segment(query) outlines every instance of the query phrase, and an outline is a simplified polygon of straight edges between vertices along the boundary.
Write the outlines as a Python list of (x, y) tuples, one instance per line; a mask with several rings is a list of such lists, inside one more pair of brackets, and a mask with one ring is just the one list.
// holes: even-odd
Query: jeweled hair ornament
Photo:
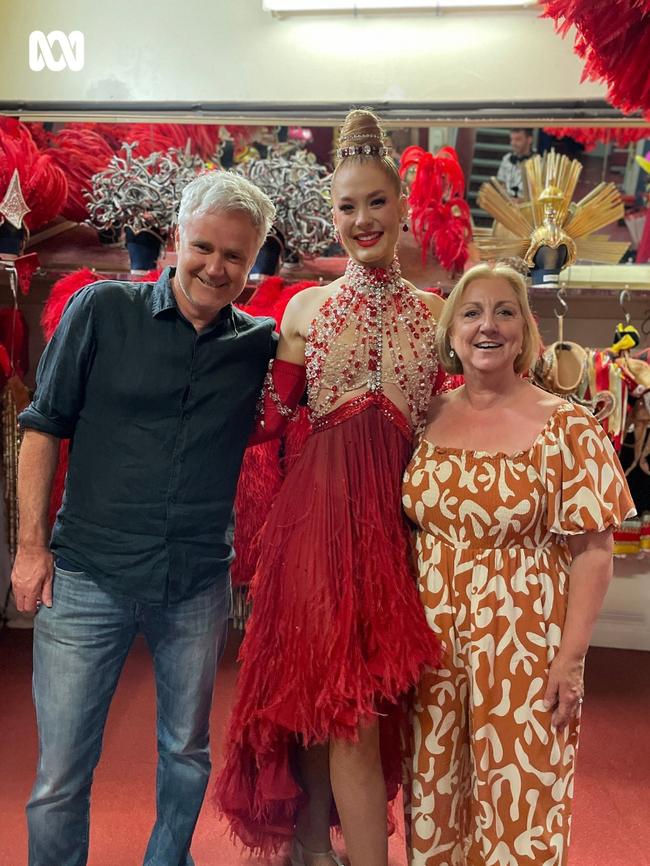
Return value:
[(359, 155), (368, 156), (377, 156), (382, 157), (390, 155), (390, 148), (383, 145), (377, 145), (365, 144), (363, 145), (350, 145), (337, 148), (336, 153), (337, 159), (342, 159), (349, 156)]

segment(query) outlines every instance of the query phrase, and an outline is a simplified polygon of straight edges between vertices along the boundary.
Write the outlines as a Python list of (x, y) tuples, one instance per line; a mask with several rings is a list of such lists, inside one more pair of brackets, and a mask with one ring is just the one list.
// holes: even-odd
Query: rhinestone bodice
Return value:
[(362, 393), (366, 391), (382, 394), (389, 384), (397, 387), (407, 403), (412, 427), (418, 427), (425, 415), (432, 395), (438, 366), (434, 345), (435, 323), (428, 308), (402, 280), (398, 262), (394, 260), (389, 269), (369, 268), (352, 261), (348, 264), (341, 290), (326, 300), (309, 328), (305, 350), (308, 402), (312, 418), (319, 418), (336, 408), (350, 392)]

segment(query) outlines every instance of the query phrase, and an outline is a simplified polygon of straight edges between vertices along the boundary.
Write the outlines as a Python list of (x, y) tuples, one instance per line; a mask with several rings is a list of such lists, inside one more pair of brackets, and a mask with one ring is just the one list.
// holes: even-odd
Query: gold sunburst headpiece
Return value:
[(524, 167), (530, 198), (529, 202), (519, 205), (510, 199), (503, 185), (495, 177), (481, 186), (478, 197), (478, 205), (493, 217), (506, 231), (499, 236), (494, 233), (475, 236), (482, 260), (501, 259), (512, 256), (521, 257), (531, 269), (536, 266), (535, 255), (544, 247), (557, 250), (564, 245), (567, 255), (561, 267), (571, 266), (577, 259), (598, 262), (617, 263), (628, 249), (629, 243), (611, 241), (607, 235), (595, 234), (598, 230), (623, 217), (624, 209), (620, 193), (612, 183), (600, 183), (576, 204), (572, 200), (582, 168), (579, 162), (551, 150), (542, 157), (537, 155), (526, 161)]

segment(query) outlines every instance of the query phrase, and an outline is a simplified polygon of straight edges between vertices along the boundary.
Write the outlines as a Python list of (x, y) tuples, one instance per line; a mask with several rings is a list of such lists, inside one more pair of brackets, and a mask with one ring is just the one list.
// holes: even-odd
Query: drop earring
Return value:
[(453, 348), (450, 348), (448, 353), (450, 358), (451, 358), (455, 357), (455, 353), (456, 354)]
[(402, 226), (402, 231), (406, 234), (409, 230), (408, 224), (405, 222)]

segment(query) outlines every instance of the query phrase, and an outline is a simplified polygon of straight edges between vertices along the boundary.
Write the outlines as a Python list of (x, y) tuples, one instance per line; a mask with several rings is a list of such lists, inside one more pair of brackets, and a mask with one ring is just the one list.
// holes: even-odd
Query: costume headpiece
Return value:
[(490, 214), (507, 230), (508, 236), (497, 237), (493, 234), (476, 236), (476, 240), (482, 259), (502, 259), (509, 256), (521, 256), (529, 268), (534, 269), (534, 284), (556, 285), (560, 269), (571, 265), (578, 259), (616, 264), (629, 247), (628, 243), (610, 241), (608, 236), (593, 233), (624, 216), (624, 209), (620, 193), (612, 183), (601, 183), (576, 204), (571, 201), (583, 166), (578, 162), (551, 150), (542, 157), (537, 154), (524, 164), (531, 201), (519, 206), (511, 200), (502, 184), (494, 178), (479, 189), (478, 205)]
[[(345, 157), (356, 155), (371, 156), (379, 156), (381, 157), (390, 155), (390, 149), (384, 145), (380, 144), (371, 144), (367, 143), (362, 145), (350, 145), (337, 148), (336, 155), (339, 160)], [(365, 138), (367, 136), (361, 136)]]
[(275, 231), (281, 235), (284, 245), (289, 253), (311, 257), (324, 253), (335, 240), (334, 229), (331, 222), (330, 175), (325, 167), (316, 162), (314, 155), (301, 148), (292, 151), (292, 145), (280, 145), (270, 148), (267, 158), (247, 162), (236, 169), (268, 195), (276, 205)]
[[(155, 266), (155, 260), (173, 225), (183, 189), (203, 167), (202, 159), (177, 149), (170, 149), (164, 153), (153, 153), (146, 157), (133, 157), (135, 143), (123, 145), (124, 157), (114, 155), (105, 170), (93, 176), (91, 192), (87, 193), (90, 222), (100, 231), (126, 231), (128, 244), (151, 247), (144, 260), (131, 261), (133, 269), (144, 270)], [(129, 247), (130, 254), (136, 252)]]
[(574, 42), (574, 52), (586, 62), (581, 79), (601, 82), (607, 86), (607, 101), (627, 115), (639, 111), (645, 115), (650, 109), (650, 79), (648, 75), (648, 57), (650, 50), (650, 12), (647, 1), (639, 0), (545, 0), (544, 17), (552, 18), (561, 37), (570, 32)]
[(337, 161), (350, 156), (385, 157), (390, 155), (390, 147), (388, 147), (384, 133), (376, 124), (376, 118), (363, 118), (363, 126), (356, 126), (357, 131), (346, 132), (344, 128), (340, 135), (336, 152)]
[(216, 125), (186, 124), (147, 124), (142, 123), (130, 125), (126, 132), (123, 140), (134, 143), (134, 157), (145, 157), (155, 153), (163, 153), (171, 149), (176, 149), (200, 156), (202, 160), (214, 160), (215, 155), (218, 151), (220, 143), (220, 127)]
[(401, 177), (409, 183), (409, 207), (412, 231), (422, 250), (423, 265), (430, 253), (437, 258), (443, 268), (449, 271), (460, 270), (466, 262), (468, 254), (467, 245), (472, 237), (470, 208), (464, 199), (465, 177), (455, 149), (445, 146), (435, 155), (418, 146), (412, 146), (405, 149), (401, 157), (399, 169)]
[(89, 218), (86, 195), (91, 189), (93, 175), (105, 169), (115, 152), (103, 136), (96, 131), (81, 124), (63, 127), (57, 134), (46, 134), (46, 153), (61, 170), (65, 173), (68, 185), (68, 195), (60, 214), (67, 219), (82, 223)]
[[(40, 152), (27, 127), (15, 119), (4, 118), (0, 120), (0, 234), (8, 236), (0, 240), (2, 251), (18, 254), (23, 230), (31, 231), (51, 221), (60, 212), (67, 195), (67, 182), (64, 174), (52, 161), (49, 156)], [(19, 247), (14, 248), (15, 241)]]

